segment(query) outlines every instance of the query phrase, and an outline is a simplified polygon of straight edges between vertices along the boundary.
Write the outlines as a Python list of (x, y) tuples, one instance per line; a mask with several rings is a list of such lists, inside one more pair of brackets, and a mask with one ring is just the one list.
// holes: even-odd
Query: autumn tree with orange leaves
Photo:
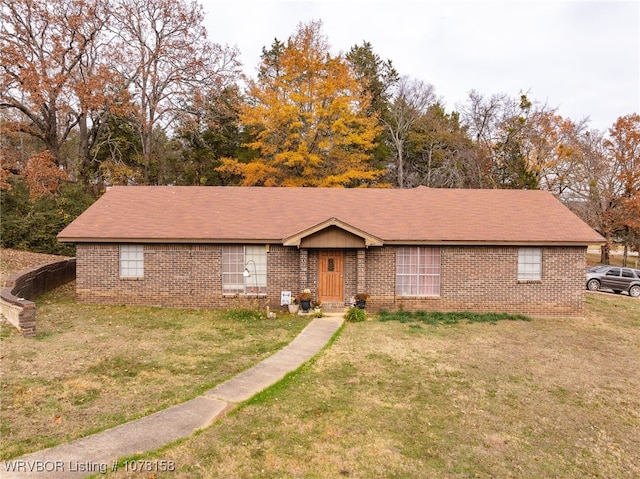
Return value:
[(619, 196), (616, 202), (616, 217), (618, 234), (623, 241), (624, 250), (623, 261), (626, 266), (629, 245), (636, 250), (640, 248), (640, 114), (631, 114), (618, 119), (609, 132), (609, 137), (605, 144), (619, 184)]
[[(1, 0), (2, 24), (0, 31), (0, 63), (4, 66), (0, 71), (0, 107), (4, 112), (4, 128), (8, 134), (28, 135), (41, 143), (42, 148), (49, 151), (54, 162), (63, 168), (73, 177), (85, 178), (91, 150), (100, 133), (108, 111), (120, 108), (126, 95), (126, 89), (111, 66), (109, 56), (105, 51), (107, 42), (105, 27), (110, 17), (108, 3), (103, 0), (55, 0), (44, 2), (25, 0)], [(76, 155), (62, 154), (63, 146), (74, 134), (78, 139), (79, 149)], [(79, 164), (73, 164), (73, 158), (80, 158)]]
[(321, 22), (312, 22), (306, 25), (299, 25), (297, 32), (284, 44), (276, 40), (269, 51), (264, 48), (258, 80), (250, 83), (248, 102), (240, 108), (240, 123), (255, 133), (255, 139), (247, 145), (260, 155), (254, 161), (243, 163), (235, 159), (226, 159), (220, 170), (226, 174), (234, 174), (242, 178), (242, 185), (288, 186), (356, 187), (374, 185), (383, 172), (370, 166), (371, 152), (380, 129), (377, 115), (367, 115), (370, 99), (342, 56), (331, 56), (326, 38), (321, 32)]

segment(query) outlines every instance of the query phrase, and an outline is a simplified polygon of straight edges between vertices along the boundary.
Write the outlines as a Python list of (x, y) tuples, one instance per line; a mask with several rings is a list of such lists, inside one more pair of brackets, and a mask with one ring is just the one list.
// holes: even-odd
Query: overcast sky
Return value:
[(400, 74), (423, 80), (433, 85), (449, 112), (466, 100), (468, 92), (473, 89), (487, 96), (501, 92), (516, 98), (521, 92), (528, 92), (529, 98), (558, 109), (559, 115), (577, 121), (589, 116), (591, 129), (607, 130), (621, 116), (640, 112), (640, 4), (639, 0), (603, 1), (540, 0), (534, 1), (336, 0), (202, 0), (206, 14), (205, 22), (211, 42), (238, 46), (245, 72), (255, 78), (262, 48), (271, 46), (275, 37), (283, 41), (295, 33), (299, 23), (321, 20), (333, 53), (346, 52), (354, 45), (369, 41), (374, 51), (384, 59), (390, 59)]

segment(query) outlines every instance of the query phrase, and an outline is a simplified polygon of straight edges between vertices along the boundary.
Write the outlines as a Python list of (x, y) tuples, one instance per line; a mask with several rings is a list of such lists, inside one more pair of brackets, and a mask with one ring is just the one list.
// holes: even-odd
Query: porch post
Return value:
[(300, 291), (308, 287), (308, 249), (299, 249), (300, 269)]
[(357, 249), (356, 270), (356, 293), (366, 292), (366, 278), (365, 255), (365, 249)]

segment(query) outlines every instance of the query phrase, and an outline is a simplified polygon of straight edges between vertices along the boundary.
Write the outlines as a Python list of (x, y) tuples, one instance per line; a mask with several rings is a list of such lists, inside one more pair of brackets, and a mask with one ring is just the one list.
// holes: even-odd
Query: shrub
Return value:
[(225, 311), (223, 315), (224, 319), (243, 321), (252, 321), (263, 320), (267, 318), (266, 312), (260, 310), (247, 308), (233, 308)]
[(2, 222), (0, 222), (0, 243), (3, 247), (27, 250), (34, 252), (75, 256), (75, 246), (58, 242), (56, 235), (91, 204), (95, 199), (83, 191), (79, 185), (69, 184), (62, 187), (58, 196), (47, 195), (32, 201), (25, 183), (21, 178), (12, 178), (8, 181), (11, 185), (11, 190), (2, 190), (0, 197), (0, 208), (2, 212)]
[(365, 311), (361, 309), (357, 308), (350, 308), (348, 312), (347, 312), (345, 316), (345, 320), (349, 322), (360, 322), (366, 320), (367, 315)]

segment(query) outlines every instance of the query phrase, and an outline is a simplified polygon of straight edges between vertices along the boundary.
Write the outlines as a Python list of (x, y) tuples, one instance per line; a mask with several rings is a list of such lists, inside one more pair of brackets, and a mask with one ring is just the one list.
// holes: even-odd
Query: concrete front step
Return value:
[(343, 312), (348, 309), (348, 305), (344, 303), (340, 302), (323, 302), (322, 305), (322, 310), (325, 312)]
[[(349, 305), (341, 302), (323, 302), (321, 306), (322, 312), (327, 313), (344, 313), (349, 310)], [(303, 313), (302, 309), (298, 309), (297, 314), (301, 315), (306, 314), (313, 314), (314, 312), (313, 308), (307, 313)]]

